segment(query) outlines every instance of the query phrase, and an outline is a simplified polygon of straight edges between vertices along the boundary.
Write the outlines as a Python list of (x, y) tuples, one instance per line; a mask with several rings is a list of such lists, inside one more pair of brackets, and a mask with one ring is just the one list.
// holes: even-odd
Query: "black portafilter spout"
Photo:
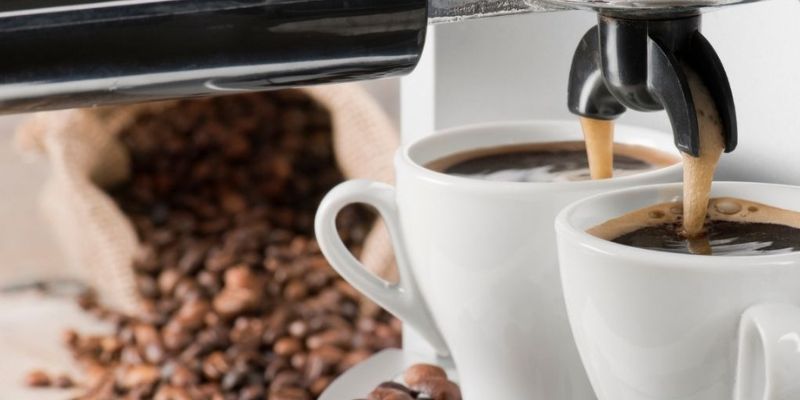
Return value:
[(700, 150), (699, 130), (694, 101), (683, 66), (687, 66), (696, 72), (710, 93), (721, 119), (724, 135), (725, 151), (730, 152), (736, 147), (737, 133), (734, 103), (729, 83), (722, 63), (711, 45), (700, 32), (700, 14), (626, 17), (602, 14), (598, 15), (598, 24), (584, 35), (575, 52), (569, 77), (568, 106), (571, 112), (580, 116), (603, 120), (614, 120), (628, 108), (640, 111), (666, 110), (673, 130), (675, 144), (679, 150), (697, 157)]

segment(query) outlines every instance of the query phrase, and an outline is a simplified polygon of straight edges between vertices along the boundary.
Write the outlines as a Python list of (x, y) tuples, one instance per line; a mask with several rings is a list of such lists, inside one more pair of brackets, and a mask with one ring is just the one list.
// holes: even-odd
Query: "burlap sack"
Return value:
[[(25, 150), (43, 153), (50, 161), (51, 173), (41, 197), (43, 210), (68, 260), (44, 278), (77, 279), (95, 288), (104, 303), (118, 310), (132, 314), (137, 313), (139, 302), (131, 263), (139, 243), (131, 223), (102, 188), (126, 180), (130, 168), (128, 154), (116, 135), (142, 112), (156, 112), (170, 106), (169, 102), (125, 106), (59, 111), (34, 114), (17, 131), (18, 144)], [(360, 87), (352, 84), (309, 88), (304, 91), (328, 110), (332, 118), (333, 145), (339, 167), (347, 178), (362, 178), (391, 182), (393, 178), (392, 155), (399, 143), (397, 133), (380, 106)], [(373, 272), (391, 279), (393, 275), (393, 257), (385, 229), (377, 224), (365, 242), (361, 257)]]

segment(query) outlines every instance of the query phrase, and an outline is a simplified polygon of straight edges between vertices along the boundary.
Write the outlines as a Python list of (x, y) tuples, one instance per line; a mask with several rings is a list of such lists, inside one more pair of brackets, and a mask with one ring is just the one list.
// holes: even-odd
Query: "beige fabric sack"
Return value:
[[(76, 279), (93, 287), (106, 305), (130, 314), (137, 313), (139, 301), (132, 264), (138, 241), (133, 226), (103, 189), (127, 179), (130, 165), (127, 151), (117, 139), (117, 134), (140, 113), (157, 111), (169, 107), (170, 102), (59, 111), (33, 114), (17, 131), (18, 144), (23, 150), (45, 154), (50, 163), (51, 172), (42, 194), (41, 201), (46, 219), (53, 229), (67, 259), (65, 263), (42, 278)], [(350, 84), (312, 87), (303, 91), (330, 111), (332, 123), (333, 145), (339, 167), (347, 178), (362, 178), (389, 182), (393, 180), (392, 155), (399, 144), (398, 134), (379, 105), (360, 86)], [(374, 273), (390, 279), (394, 278), (392, 250), (386, 232), (379, 222), (366, 240), (361, 258)]]

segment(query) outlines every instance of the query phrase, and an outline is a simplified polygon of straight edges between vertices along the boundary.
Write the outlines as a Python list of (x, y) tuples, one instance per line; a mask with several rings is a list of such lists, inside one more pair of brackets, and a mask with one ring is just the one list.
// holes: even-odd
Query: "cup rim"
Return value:
[[(429, 169), (418, 163), (412, 158), (410, 153), (418, 147), (435, 140), (449, 140), (448, 138), (461, 136), (489, 130), (496, 132), (501, 130), (509, 132), (524, 129), (541, 130), (550, 127), (557, 127), (562, 128), (566, 126), (580, 128), (578, 121), (551, 119), (536, 119), (534, 120), (520, 120), (489, 122), (463, 125), (437, 131), (433, 134), (404, 145), (398, 150), (395, 157), (396, 163), (401, 162), (410, 166), (417, 175), (427, 181), (444, 185), (455, 185), (459, 187), (478, 190), (505, 191), (515, 192), (523, 190), (539, 190), (543, 189), (554, 190), (608, 190), (617, 187), (627, 187), (638, 184), (645, 184), (654, 180), (659, 181), (679, 173), (682, 169), (683, 162), (677, 149), (662, 150), (678, 156), (678, 162), (672, 165), (631, 175), (616, 177), (610, 179), (596, 180), (550, 182), (515, 182), (482, 180), (450, 175)], [(636, 130), (652, 136), (669, 134), (660, 130), (627, 124), (618, 124), (615, 129)]]
[[(555, 219), (554, 226), (559, 241), (568, 240), (603, 254), (621, 259), (632, 260), (651, 259), (656, 255), (671, 268), (680, 269), (686, 268), (729, 269), (733, 267), (751, 265), (755, 263), (762, 265), (766, 263), (780, 265), (790, 261), (796, 263), (800, 255), (800, 251), (781, 254), (751, 255), (743, 256), (722, 255), (709, 257), (644, 249), (616, 243), (594, 236), (574, 225), (572, 219), (577, 210), (598, 202), (611, 201), (616, 198), (629, 194), (647, 191), (655, 192), (666, 189), (682, 189), (682, 182), (644, 185), (609, 191), (587, 197), (569, 204), (559, 212)], [(763, 189), (776, 188), (781, 188), (800, 192), (800, 187), (791, 185), (759, 182), (733, 181), (714, 181), (712, 188), (724, 188), (728, 189), (749, 188)]]

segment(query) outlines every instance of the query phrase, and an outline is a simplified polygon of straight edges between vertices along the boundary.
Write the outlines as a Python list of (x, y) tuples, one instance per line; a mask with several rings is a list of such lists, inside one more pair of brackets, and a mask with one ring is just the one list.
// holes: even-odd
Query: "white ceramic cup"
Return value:
[[(603, 194), (579, 201), (564, 209), (556, 219), (561, 274), (570, 322), (583, 361), (599, 400), (800, 400), (800, 253), (757, 256), (700, 256), (660, 252), (621, 245), (589, 235), (585, 230), (622, 214), (658, 203), (679, 200), (682, 190), (680, 183), (640, 187)], [(729, 196), (794, 210), (800, 209), (800, 187), (756, 183), (718, 182), (713, 185), (712, 197)]]
[[(357, 289), (413, 327), (444, 356), (450, 350), (459, 375), (463, 396), (469, 400), (585, 400), (594, 398), (570, 333), (558, 275), (553, 221), (557, 212), (569, 202), (608, 190), (656, 182), (674, 182), (680, 178), (680, 164), (635, 175), (600, 181), (545, 183), (492, 182), (443, 174), (423, 167), (430, 162), (461, 151), (505, 145), (557, 141), (583, 140), (578, 122), (541, 122), (496, 123), (451, 129), (416, 141), (400, 149), (395, 156), (396, 189), (387, 184), (358, 180), (342, 183), (324, 197), (316, 217), (316, 233), (321, 249), (334, 268)], [(346, 249), (336, 232), (335, 217), (342, 208), (353, 203), (371, 204), (386, 221), (396, 253), (400, 282), (391, 285), (369, 273)], [(616, 133), (617, 141), (673, 151), (672, 135), (641, 128), (618, 126)]]

